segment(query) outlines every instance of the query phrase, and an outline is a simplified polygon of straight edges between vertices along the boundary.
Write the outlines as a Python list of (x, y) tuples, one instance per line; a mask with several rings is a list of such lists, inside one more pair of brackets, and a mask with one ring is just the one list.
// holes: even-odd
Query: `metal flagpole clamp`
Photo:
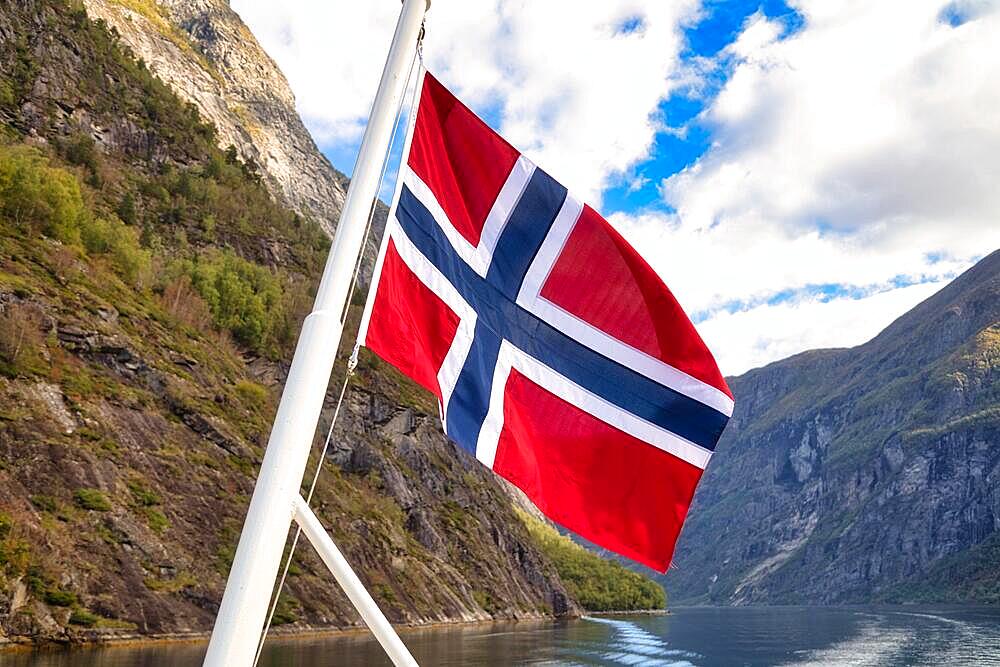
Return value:
[(426, 22), (422, 21), (418, 35), (416, 49), (417, 56), (421, 67), (424, 67), (424, 61), (423, 44), (426, 31)]
[[(417, 39), (416, 49), (418, 58), (422, 67), (424, 64), (423, 43), (426, 32), (426, 21), (422, 19)], [(426, 0), (426, 7), (425, 12), (430, 10), (431, 6), (432, 0)], [(400, 0), (402, 4), (406, 0)]]

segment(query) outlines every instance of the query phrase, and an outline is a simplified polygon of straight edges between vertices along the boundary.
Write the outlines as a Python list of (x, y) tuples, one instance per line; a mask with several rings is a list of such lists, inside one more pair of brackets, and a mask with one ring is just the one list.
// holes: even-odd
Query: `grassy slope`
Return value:
[[(26, 584), (29, 601), (4, 625), (17, 634), (57, 636), (74, 628), (168, 630), (170, 624), (154, 617), (157, 605), (139, 615), (120, 596), (121, 588), (144, 587), (134, 596), (207, 595), (221, 583), (238, 520), (238, 510), (219, 501), (244, 502), (249, 489), (247, 480), (273, 408), (272, 398), (250, 375), (232, 338), (242, 339), (243, 347), (279, 358), (287, 349), (327, 243), (319, 229), (274, 205), (253, 174), (214, 146), (213, 130), (74, 6), (53, 0), (5, 15), (9, 21), (41, 15), (49, 30), (36, 36), (14, 23), (17, 40), (0, 48), (0, 293), (0, 452), (4, 491), (0, 497), (0, 585), (12, 596)], [(83, 127), (67, 121), (59, 97), (97, 118), (117, 119), (141, 140), (118, 151), (100, 150)], [(240, 281), (236, 270), (218, 278), (232, 304), (209, 306), (210, 284), (193, 287), (191, 264), (212, 265), (223, 255), (252, 278)], [(114, 585), (93, 566), (110, 561), (122, 546), (144, 552), (139, 569), (126, 568)], [(157, 560), (197, 552), (200, 539), (211, 554), (199, 562), (157, 564)], [(54, 95), (40, 105), (34, 95), (43, 72)], [(267, 246), (281, 248), (281, 268), (265, 266)], [(277, 293), (266, 314), (253, 301), (263, 292)], [(219, 442), (191, 436), (190, 423), (196, 423)], [(215, 515), (196, 517), (197, 505), (219, 507)], [(43, 118), (23, 116), (27, 102)], [(214, 486), (217, 498), (202, 495)], [(25, 137), (27, 125), (38, 138)]]
[[(91, 23), (76, 2), (28, 0), (0, 11), (0, 33), (18, 36), (0, 43), (0, 597), (19, 601), (0, 622), (8, 635), (71, 641), (122, 630), (155, 633), (207, 628), (225, 577), (275, 405), (276, 389), (259, 383), (247, 360), (275, 369), (287, 357), (329, 244), (317, 227), (274, 204), (252, 171), (215, 146), (213, 130), (119, 46), (102, 25)], [(370, 455), (347, 471), (332, 465), (317, 488), (316, 508), (392, 619), (439, 618), (472, 610), (503, 616), (552, 611), (538, 586), (558, 580), (486, 470), (459, 460), (431, 423), (436, 408), (427, 394), (368, 355), (363, 355), (347, 419), (412, 410), (422, 449), (413, 455), (379, 438), (377, 424), (348, 422), (348, 437)], [(308, 549), (294, 567), (275, 622), (352, 623), (353, 614)], [(415, 516), (398, 499), (401, 478), (420, 502), (419, 539), (411, 528)], [(103, 147), (92, 140), (94, 125), (109, 139)]]
[(624, 611), (664, 609), (666, 605), (666, 596), (662, 587), (646, 577), (627, 569), (618, 562), (601, 558), (558, 532), (555, 528), (521, 510), (517, 511), (541, 551), (553, 562), (560, 576), (569, 591), (587, 611)]

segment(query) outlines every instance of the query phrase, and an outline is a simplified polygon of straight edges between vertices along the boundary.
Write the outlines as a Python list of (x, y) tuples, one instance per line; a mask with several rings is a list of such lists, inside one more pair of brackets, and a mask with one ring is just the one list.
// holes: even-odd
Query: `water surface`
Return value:
[[(615, 616), (556, 623), (504, 623), (406, 631), (402, 637), (421, 665), (636, 665), (686, 667), (744, 666), (749, 667), (780, 665), (887, 667), (929, 665), (1000, 667), (1000, 607), (857, 607), (845, 608), (773, 607), (769, 608), (679, 608), (667, 616)], [(0, 667), (200, 667), (205, 644), (171, 644), (141, 648), (131, 647), (26, 653), (0, 654)], [(377, 644), (370, 637), (362, 634), (336, 637), (270, 640), (260, 663), (262, 667), (305, 667), (389, 665)]]

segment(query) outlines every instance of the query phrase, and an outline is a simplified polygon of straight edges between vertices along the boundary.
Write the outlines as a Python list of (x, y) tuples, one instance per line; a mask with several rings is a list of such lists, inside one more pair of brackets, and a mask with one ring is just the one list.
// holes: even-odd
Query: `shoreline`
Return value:
[(641, 610), (633, 610), (625, 611), (617, 610), (611, 611), (585, 612), (581, 617), (630, 616), (659, 616), (670, 615), (672, 612), (668, 609), (645, 609)]
[[(0, 638), (0, 653), (88, 650), (104, 648), (122, 648), (180, 644), (194, 644), (207, 643), (212, 631), (166, 633), (157, 635), (129, 634), (109, 634), (105, 636), (96, 633), (80, 641), (11, 641), (8, 637)], [(400, 634), (405, 635), (425, 631), (437, 631), (454, 628), (466, 628), (504, 624), (549, 624), (595, 617), (635, 615), (657, 616), (670, 614), (669, 610), (648, 609), (631, 611), (585, 611), (580, 616), (560, 617), (545, 615), (528, 615), (517, 618), (482, 619), (443, 621), (425, 623), (392, 625)], [(268, 640), (292, 641), (300, 639), (346, 637), (370, 633), (365, 625), (340, 627), (336, 626), (320, 627), (310, 626), (291, 628), (271, 628), (268, 632)]]
[[(181, 644), (192, 644), (207, 643), (212, 631), (196, 631), (153, 635), (133, 634), (109, 634), (105, 636), (95, 635), (79, 641), (12, 641), (8, 638), (0, 639), (0, 654), (27, 651), (70, 651), (78, 649), (118, 648)], [(417, 632), (484, 625), (528, 623), (554, 623), (563, 620), (578, 620), (580, 616), (561, 619), (553, 616), (539, 615), (508, 619), (459, 620), (412, 624), (394, 624), (393, 628), (402, 635)], [(370, 633), (365, 625), (353, 626), (307, 626), (295, 628), (273, 628), (268, 631), (268, 639), (289, 640), (330, 637), (345, 637)]]

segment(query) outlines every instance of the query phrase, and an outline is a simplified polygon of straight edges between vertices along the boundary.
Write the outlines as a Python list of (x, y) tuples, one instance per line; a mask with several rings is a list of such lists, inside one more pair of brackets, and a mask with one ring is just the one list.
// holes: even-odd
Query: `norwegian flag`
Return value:
[(417, 113), (408, 130), (407, 147), (358, 340), (438, 397), (446, 435), (485, 465), (523, 490), (549, 518), (593, 542), (663, 572), (667, 569), (696, 486), (733, 409), (733, 398), (712, 356), (667, 287), (642, 258), (595, 210), (580, 202), (482, 122), (431, 75), (424, 74)]

